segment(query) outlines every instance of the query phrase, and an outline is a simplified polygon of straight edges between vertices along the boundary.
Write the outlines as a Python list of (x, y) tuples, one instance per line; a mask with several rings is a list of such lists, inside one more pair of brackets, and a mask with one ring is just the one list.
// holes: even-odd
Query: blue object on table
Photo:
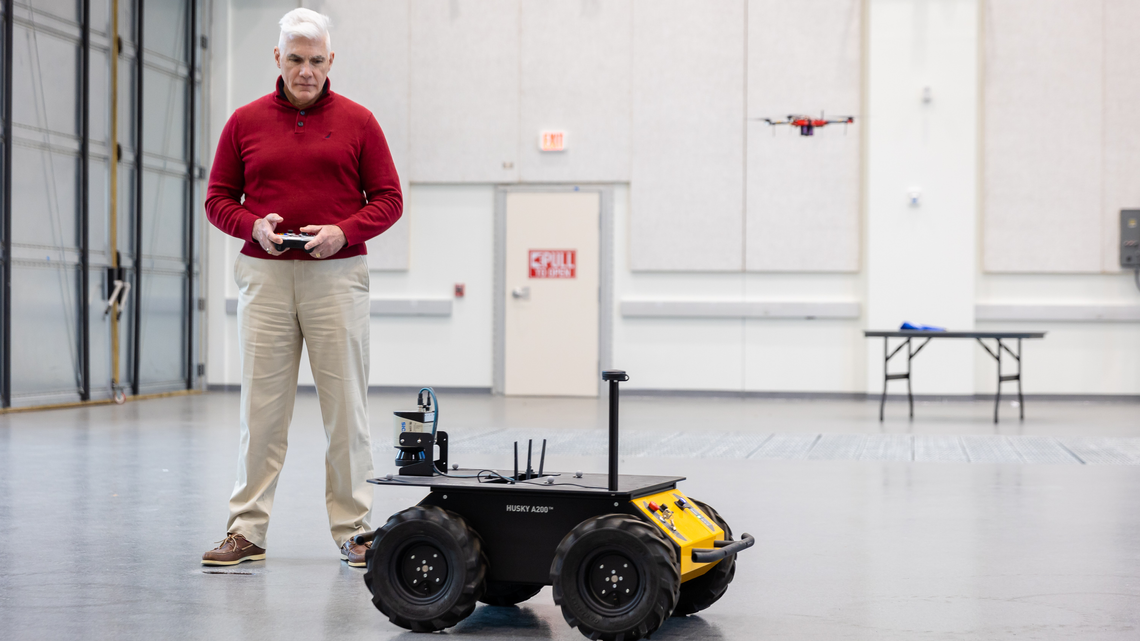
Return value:
[(900, 330), (932, 331), (944, 332), (948, 330), (942, 327), (923, 325), (917, 325), (904, 321), (900, 327)]

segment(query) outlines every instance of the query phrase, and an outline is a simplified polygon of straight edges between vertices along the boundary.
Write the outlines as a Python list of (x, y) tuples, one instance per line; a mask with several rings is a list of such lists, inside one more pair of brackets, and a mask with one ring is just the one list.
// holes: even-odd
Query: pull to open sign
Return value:
[(576, 278), (576, 250), (529, 250), (529, 260), (530, 278)]

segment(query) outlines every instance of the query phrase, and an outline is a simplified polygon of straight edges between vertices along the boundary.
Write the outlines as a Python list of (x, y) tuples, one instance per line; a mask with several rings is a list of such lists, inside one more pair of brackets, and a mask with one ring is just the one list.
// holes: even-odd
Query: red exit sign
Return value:
[(561, 131), (543, 131), (540, 135), (540, 149), (545, 152), (561, 151), (565, 151), (565, 132)]
[(576, 250), (529, 250), (529, 278), (576, 278)]

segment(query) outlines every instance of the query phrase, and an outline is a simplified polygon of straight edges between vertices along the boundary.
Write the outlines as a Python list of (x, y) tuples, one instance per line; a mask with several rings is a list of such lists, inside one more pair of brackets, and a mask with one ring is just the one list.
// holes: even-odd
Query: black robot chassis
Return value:
[[(455, 625), (471, 614), (479, 601), (494, 606), (511, 606), (529, 599), (549, 584), (568, 624), (592, 639), (629, 640), (649, 637), (669, 616), (684, 616), (708, 608), (724, 594), (735, 573), (735, 555), (755, 543), (747, 533), (734, 542), (730, 528), (714, 509), (683, 494), (676, 486), (684, 477), (618, 475), (618, 383), (629, 379), (622, 371), (603, 372), (610, 394), (609, 474), (544, 474), (545, 443), (538, 473), (531, 468), (529, 452), (525, 471), (513, 471), (447, 469), (447, 436), (444, 431), (399, 434), (401, 474), (369, 481), (381, 486), (412, 485), (430, 489), (421, 503), (392, 515), (382, 527), (357, 537), (358, 542), (372, 541), (365, 577), (374, 605), (396, 625), (414, 631), (439, 631)], [(399, 412), (397, 416), (435, 417), (421, 399), (421, 414)], [(432, 461), (437, 446), (441, 457)]]

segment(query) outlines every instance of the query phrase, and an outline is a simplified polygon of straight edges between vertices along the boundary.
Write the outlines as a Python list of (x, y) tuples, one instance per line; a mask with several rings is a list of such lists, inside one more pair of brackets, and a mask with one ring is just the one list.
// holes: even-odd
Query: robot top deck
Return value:
[[(368, 481), (378, 485), (402, 484), (436, 489), (518, 491), (543, 493), (538, 495), (566, 495), (593, 498), (610, 497), (628, 500), (673, 488), (685, 477), (619, 475), (618, 422), (618, 383), (630, 380), (622, 370), (602, 371), (602, 380), (609, 382), (609, 441), (608, 475), (576, 473), (573, 477), (559, 474), (543, 474), (547, 442), (543, 438), (537, 473), (532, 466), (532, 444), (528, 443), (525, 467), (520, 475), (519, 445), (515, 441), (513, 474), (490, 469), (454, 471), (448, 475), (448, 434), (436, 429), (439, 414), (434, 392), (429, 388), (421, 388), (418, 399), (419, 413), (396, 412), (397, 417), (418, 420), (419, 430), (406, 431), (405, 422), (399, 422), (396, 448), (401, 451), (395, 462), (400, 468), (398, 477), (390, 475)], [(421, 431), (428, 419), (431, 423), (431, 433)], [(439, 460), (434, 460), (435, 447), (439, 447)]]
[[(430, 488), (434, 490), (476, 490), (483, 491), (534, 492), (538, 495), (572, 495), (598, 497), (612, 497), (625, 501), (673, 488), (686, 477), (633, 475), (617, 475), (617, 490), (607, 488), (609, 477), (604, 474), (584, 474), (579, 478), (569, 474), (551, 475), (510, 483), (501, 480), (512, 476), (508, 470), (491, 471), (498, 475), (484, 475), (482, 479), (461, 477), (473, 477), (482, 470), (460, 469), (451, 471), (448, 476), (399, 476), (371, 479), (370, 483), (383, 486), (404, 485)], [(553, 484), (547, 484), (547, 479), (553, 479)]]

